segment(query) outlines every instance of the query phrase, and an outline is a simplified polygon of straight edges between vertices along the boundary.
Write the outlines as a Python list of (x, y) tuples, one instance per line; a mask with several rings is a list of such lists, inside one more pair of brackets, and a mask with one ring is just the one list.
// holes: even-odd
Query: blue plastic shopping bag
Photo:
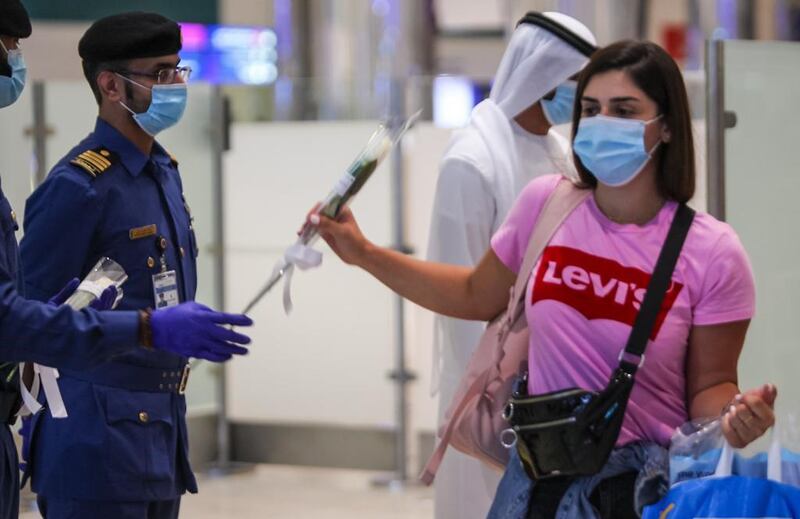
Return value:
[(765, 479), (736, 476), (711, 477), (685, 481), (673, 487), (665, 497), (655, 505), (645, 507), (642, 519), (665, 519), (734, 518), (741, 519), (760, 518), (767, 519), (800, 518), (800, 488)]
[[(777, 433), (773, 432), (773, 442), (768, 453), (749, 459), (734, 457), (733, 449), (727, 444), (722, 448), (714, 475), (681, 481), (675, 484), (664, 498), (656, 504), (645, 508), (642, 517), (646, 519), (720, 519), (725, 518), (748, 519), (752, 518), (767, 519), (800, 518), (800, 488), (786, 483), (785, 481), (795, 482), (796, 454), (781, 449)], [(739, 473), (748, 473), (752, 476), (733, 475), (735, 466)], [(789, 471), (784, 480), (784, 467)], [(700, 464), (706, 466), (708, 458)]]

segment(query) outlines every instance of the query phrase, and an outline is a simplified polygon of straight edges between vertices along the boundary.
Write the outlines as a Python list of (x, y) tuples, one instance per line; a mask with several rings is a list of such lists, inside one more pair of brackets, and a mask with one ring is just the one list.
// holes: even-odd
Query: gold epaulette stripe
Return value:
[(93, 150), (87, 150), (82, 152), (72, 159), (71, 163), (83, 169), (93, 177), (96, 177), (111, 167), (117, 160), (116, 155), (105, 149), (100, 148)]
[(90, 154), (92, 157), (96, 158), (109, 166), (111, 165), (111, 161), (107, 159), (105, 155), (102, 153), (108, 153), (103, 150), (102, 149), (100, 153), (93, 151), (95, 150), (89, 150), (84, 153)]
[(79, 157), (87, 160), (93, 163), (103, 170), (111, 166), (111, 162), (106, 159), (97, 153), (90, 150), (80, 154)]
[(94, 160), (87, 156), (83, 155), (76, 158), (75, 160), (83, 163), (92, 165), (92, 167), (100, 172), (104, 171), (106, 168), (105, 166), (98, 163)]
[(97, 166), (81, 157), (77, 157), (71, 161), (71, 163), (80, 167), (85, 170), (95, 178), (98, 172), (99, 172)]

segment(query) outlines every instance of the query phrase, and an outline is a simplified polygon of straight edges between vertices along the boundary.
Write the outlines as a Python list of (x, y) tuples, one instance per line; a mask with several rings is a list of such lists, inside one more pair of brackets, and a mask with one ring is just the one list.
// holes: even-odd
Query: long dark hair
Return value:
[[(623, 70), (640, 89), (657, 104), (659, 112), (670, 131), (670, 143), (662, 143), (655, 158), (658, 162), (656, 180), (659, 193), (666, 199), (685, 203), (694, 196), (696, 173), (691, 121), (687, 95), (682, 75), (676, 63), (660, 46), (648, 41), (620, 41), (599, 50), (593, 54), (589, 62), (580, 75), (577, 87), (573, 116), (572, 137), (574, 141), (581, 117), (581, 98), (588, 82), (594, 75), (615, 70)], [(577, 155), (573, 154), (577, 170), (583, 184), (593, 187), (597, 186), (597, 180), (592, 173), (585, 168)]]

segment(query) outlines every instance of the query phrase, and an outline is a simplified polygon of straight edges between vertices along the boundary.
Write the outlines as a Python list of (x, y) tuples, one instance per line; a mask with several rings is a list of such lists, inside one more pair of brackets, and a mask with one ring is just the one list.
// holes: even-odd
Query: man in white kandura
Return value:
[[(441, 163), (433, 212), (428, 257), (432, 261), (470, 266), (476, 265), (490, 245), (490, 239), (502, 222), (517, 196), (528, 182), (539, 175), (557, 173), (575, 177), (568, 141), (553, 130), (552, 126), (571, 122), (576, 83), (573, 78), (585, 65), (596, 44), (593, 34), (580, 22), (562, 13), (527, 13), (515, 29), (496, 74), (489, 98), (474, 108), (468, 125), (455, 133)], [(448, 449), (435, 481), (435, 518), (440, 519), (486, 518), (501, 474), (452, 449)], [(439, 420), (442, 420), (484, 328), (484, 323), (437, 316), (435, 326), (434, 389), (439, 395)]]

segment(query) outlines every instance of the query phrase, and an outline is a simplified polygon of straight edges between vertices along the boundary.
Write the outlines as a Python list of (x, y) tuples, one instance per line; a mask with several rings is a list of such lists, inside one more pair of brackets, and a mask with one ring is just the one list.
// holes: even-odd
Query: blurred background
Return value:
[[(189, 107), (182, 123), (159, 139), (179, 161), (201, 246), (199, 301), (231, 311), (240, 311), (266, 280), (312, 204), (327, 193), (381, 121), (422, 110), (422, 119), (361, 193), (353, 207), (367, 236), (381, 244), (402, 247), (424, 258), (438, 164), (452, 131), (467, 122), (471, 108), (487, 96), (507, 40), (518, 19), (528, 10), (566, 12), (594, 31), (600, 45), (627, 38), (651, 39), (665, 48), (683, 68), (694, 120), (700, 188), (693, 204), (731, 222), (747, 247), (757, 275), (759, 307), (740, 366), (743, 388), (772, 379), (781, 390), (780, 409), (790, 411), (800, 393), (793, 366), (798, 366), (800, 250), (796, 237), (798, 172), (793, 154), (800, 111), (795, 98), (800, 79), (800, 0), (115, 0), (23, 0), (35, 22), (33, 36), (22, 43), (30, 78), (22, 99), (0, 115), (3, 188), (21, 216), (25, 199), (54, 163), (93, 127), (97, 107), (81, 72), (76, 43), (94, 19), (125, 10), (152, 10), (182, 22), (184, 63), (193, 67)], [(430, 491), (409, 488), (434, 444), (436, 409), (432, 376), (432, 317), (427, 311), (400, 301), (364, 273), (345, 267), (327, 250), (323, 268), (294, 276), (294, 313), (285, 316), (277, 289), (250, 314), (257, 322), (251, 354), (220, 368), (202, 364), (193, 371), (188, 389), (192, 460), (233, 504), (236, 491), (224, 477), (250, 463), (334, 469), (360, 497), (385, 490), (380, 481), (412, 500), (377, 504), (370, 517), (430, 517)], [(312, 475), (287, 469), (280, 476), (268, 471), (264, 484), (314, 481)], [(284, 489), (261, 497), (277, 506), (293, 494)], [(301, 517), (252, 511), (237, 511), (240, 517)], [(226, 512), (203, 506), (208, 517), (226, 517)], [(187, 516), (204, 518), (198, 508)]]

